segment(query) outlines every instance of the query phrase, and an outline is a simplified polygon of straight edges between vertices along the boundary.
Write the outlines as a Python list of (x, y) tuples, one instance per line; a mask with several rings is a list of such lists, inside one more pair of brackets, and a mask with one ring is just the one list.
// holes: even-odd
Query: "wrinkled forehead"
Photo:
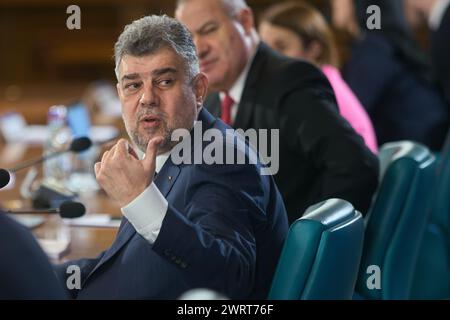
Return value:
[(232, 20), (226, 8), (220, 0), (186, 0), (180, 5), (178, 7), (176, 11), (176, 18), (181, 22), (186, 25), (189, 30), (193, 33), (197, 32), (206, 24), (212, 22), (227, 21)]
[(119, 65), (119, 75), (121, 81), (124, 77), (126, 78), (132, 75), (148, 76), (157, 75), (162, 70), (171, 70), (172, 72), (179, 73), (187, 70), (184, 60), (172, 49), (168, 48), (162, 48), (154, 53), (139, 56), (135, 56), (130, 54), (125, 54), (122, 58)]

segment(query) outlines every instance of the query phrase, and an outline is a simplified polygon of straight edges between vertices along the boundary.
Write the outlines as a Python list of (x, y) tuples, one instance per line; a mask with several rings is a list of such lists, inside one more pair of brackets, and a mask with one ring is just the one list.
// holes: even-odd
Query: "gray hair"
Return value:
[(159, 50), (165, 48), (171, 48), (179, 56), (184, 60), (188, 77), (191, 79), (197, 75), (200, 71), (198, 58), (196, 53), (196, 49), (190, 32), (186, 27), (176, 20), (165, 15), (160, 16), (154, 15), (150, 15), (137, 20), (126, 26), (117, 41), (114, 48), (115, 68), (116, 76), (119, 82), (119, 65), (124, 55), (130, 55), (139, 57), (154, 54)]
[[(225, 11), (225, 12), (230, 18), (234, 18), (235, 15), (241, 10), (248, 7), (248, 6), (245, 0), (219, 0), (220, 3)], [(189, 1), (187, 0), (177, 0), (176, 5), (177, 8), (187, 2)]]

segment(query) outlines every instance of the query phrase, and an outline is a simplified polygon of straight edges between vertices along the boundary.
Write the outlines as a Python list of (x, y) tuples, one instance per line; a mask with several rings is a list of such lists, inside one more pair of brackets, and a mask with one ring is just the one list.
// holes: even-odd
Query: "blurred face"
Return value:
[(305, 49), (302, 42), (300, 37), (295, 33), (289, 29), (277, 26), (267, 22), (262, 22), (259, 27), (259, 32), (261, 39), (273, 49), (278, 52), (289, 57), (296, 58), (304, 58), (305, 54)]
[(412, 29), (418, 29), (423, 26), (426, 22), (426, 18), (424, 15), (422, 6), (424, 2), (424, 0), (404, 0), (403, 2), (405, 14), (407, 20), (410, 25)]
[(226, 11), (218, 0), (188, 0), (178, 7), (176, 11), (176, 18), (181, 22), (186, 25), (191, 32), (195, 43), (200, 61), (201, 71), (207, 75), (211, 89), (215, 91), (226, 91), (231, 88), (243, 70), (249, 58), (248, 42), (248, 38), (253, 28), (253, 19), (251, 11), (247, 10), (243, 10), (232, 18), (228, 16)]
[(133, 142), (145, 153), (149, 139), (159, 136), (164, 137), (164, 142), (160, 145), (159, 152), (163, 153), (169, 151), (175, 143), (171, 142), (171, 135), (174, 130), (180, 128), (191, 129), (201, 106), (207, 90), (207, 80), (205, 75), (201, 74), (190, 80), (186, 72), (184, 61), (170, 49), (162, 49), (154, 54), (140, 57), (128, 55), (123, 56), (119, 66), (119, 81), (117, 88), (122, 107), (123, 119), (128, 133)]
[(340, 30), (345, 31), (354, 36), (358, 36), (360, 34), (360, 30), (357, 19), (356, 10), (354, 3), (354, 0), (331, 0), (332, 20), (332, 24), (336, 29)]
[(262, 22), (259, 27), (259, 31), (261, 39), (268, 44), (271, 48), (280, 53), (291, 58), (302, 59), (315, 63), (317, 58), (321, 52), (321, 47), (316, 41), (312, 41), (306, 48), (300, 36), (299, 36), (294, 32), (289, 29), (266, 22)]

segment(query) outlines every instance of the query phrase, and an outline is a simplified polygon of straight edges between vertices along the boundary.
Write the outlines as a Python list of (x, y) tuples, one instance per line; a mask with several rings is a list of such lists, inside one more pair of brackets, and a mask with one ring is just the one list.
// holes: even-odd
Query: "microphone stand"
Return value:
[(39, 158), (32, 159), (25, 161), (22, 163), (9, 170), (12, 174), (23, 169), (48, 160), (70, 151), (70, 149), (68, 150), (63, 150), (53, 153), (44, 156)]
[(8, 210), (4, 211), (5, 213), (10, 214), (54, 214), (59, 213), (59, 210), (57, 209), (35, 209), (33, 210)]

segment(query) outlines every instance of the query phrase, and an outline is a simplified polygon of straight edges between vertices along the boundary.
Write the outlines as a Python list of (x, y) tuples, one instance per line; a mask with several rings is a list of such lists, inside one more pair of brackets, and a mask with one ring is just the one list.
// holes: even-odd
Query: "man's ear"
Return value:
[(238, 15), (238, 20), (243, 27), (245, 31), (246, 35), (251, 35), (253, 30), (255, 29), (255, 22), (253, 12), (250, 7), (246, 7), (246, 8), (241, 9)]
[(207, 94), (208, 88), (208, 84), (209, 82), (207, 76), (203, 73), (199, 73), (194, 77), (193, 82), (193, 86), (196, 98), (198, 108), (202, 106), (205, 100)]

